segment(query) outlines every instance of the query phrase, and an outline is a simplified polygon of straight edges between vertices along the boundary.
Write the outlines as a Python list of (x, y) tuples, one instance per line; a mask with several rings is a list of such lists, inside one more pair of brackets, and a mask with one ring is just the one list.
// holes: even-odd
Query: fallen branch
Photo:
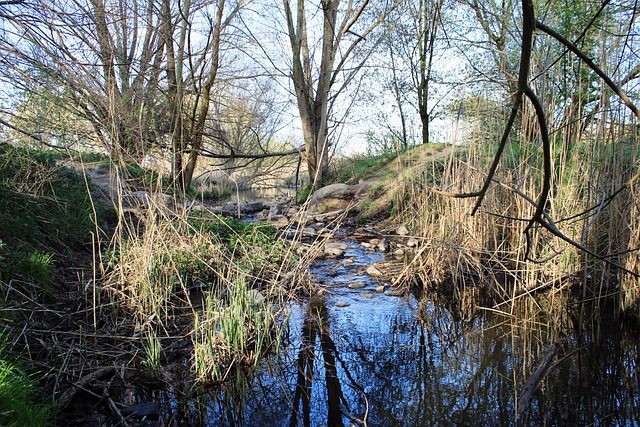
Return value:
[(71, 401), (75, 395), (79, 390), (83, 388), (92, 381), (111, 374), (115, 372), (115, 367), (106, 367), (97, 370), (86, 375), (80, 379), (76, 382), (63, 393), (58, 401), (58, 408), (65, 408)]
[(558, 354), (565, 344), (565, 340), (560, 340), (552, 345), (545, 353), (542, 359), (535, 368), (533, 372), (526, 382), (522, 390), (517, 407), (517, 418), (520, 418), (526, 411), (528, 405), (532, 398), (534, 393), (538, 388), (543, 379), (558, 365), (552, 365), (552, 364), (557, 354)]

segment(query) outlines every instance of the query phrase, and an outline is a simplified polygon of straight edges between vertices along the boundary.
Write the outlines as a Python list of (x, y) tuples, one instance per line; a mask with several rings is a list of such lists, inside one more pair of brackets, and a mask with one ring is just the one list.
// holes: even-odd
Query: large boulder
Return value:
[(338, 183), (329, 185), (319, 189), (313, 194), (309, 200), (308, 208), (308, 212), (314, 214), (319, 214), (347, 209), (355, 205), (359, 199), (363, 197), (370, 186), (370, 183), (364, 183), (352, 185)]

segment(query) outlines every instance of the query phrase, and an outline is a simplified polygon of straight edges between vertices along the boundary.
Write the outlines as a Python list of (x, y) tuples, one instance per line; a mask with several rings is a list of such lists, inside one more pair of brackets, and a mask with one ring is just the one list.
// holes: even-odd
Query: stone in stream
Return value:
[(350, 306), (350, 304), (345, 302), (339, 302), (334, 305), (337, 307), (346, 307)]
[(354, 263), (354, 259), (352, 258), (347, 258), (340, 262), (341, 265), (344, 266), (352, 265)]
[(381, 239), (377, 246), (378, 251), (383, 252), (388, 252), (390, 248), (390, 243), (389, 241), (385, 239)]
[(314, 228), (310, 227), (306, 227), (302, 230), (302, 234), (308, 236), (315, 236), (318, 234), (316, 230)]
[(334, 256), (339, 257), (343, 255), (348, 248), (349, 247), (345, 244), (340, 242), (329, 242), (325, 244), (324, 249), (325, 254), (329, 256)]
[(375, 288), (376, 293), (384, 293), (385, 289), (385, 286), (383, 285), (381, 285)]
[(344, 255), (345, 251), (337, 247), (326, 247), (325, 245), (324, 253), (326, 256), (331, 257), (341, 257)]
[(405, 293), (403, 290), (395, 289), (391, 289), (384, 294), (387, 296), (393, 296), (400, 297), (405, 295)]
[(374, 297), (374, 295), (370, 293), (366, 292), (361, 292), (360, 294), (364, 297), (370, 299)]
[(373, 266), (368, 267), (366, 271), (366, 272), (369, 276), (376, 277), (382, 277), (383, 275), (383, 273), (378, 269), (375, 266), (371, 265)]
[(373, 247), (375, 246), (370, 243), (366, 242), (362, 242), (361, 245), (363, 248), (368, 249), (375, 248)]
[(352, 185), (338, 183), (326, 186), (315, 191), (308, 201), (308, 211), (312, 214), (320, 214), (343, 210), (349, 208), (355, 200), (362, 198), (371, 184), (367, 183)]
[(287, 217), (283, 215), (279, 214), (271, 216), (270, 215), (269, 219), (271, 223), (274, 227), (278, 229), (282, 229), (288, 227), (289, 225), (289, 221)]
[(353, 282), (348, 285), (348, 288), (353, 289), (358, 289), (363, 288), (367, 285), (363, 282)]
[(295, 249), (297, 255), (301, 256), (308, 252), (310, 248), (310, 246), (305, 244), (302, 244)]
[(404, 225), (399, 225), (396, 230), (396, 234), (401, 236), (405, 236), (409, 234), (409, 232), (408, 228)]
[(380, 239), (376, 238), (374, 238), (369, 240), (369, 244), (373, 247), (377, 246), (380, 242)]

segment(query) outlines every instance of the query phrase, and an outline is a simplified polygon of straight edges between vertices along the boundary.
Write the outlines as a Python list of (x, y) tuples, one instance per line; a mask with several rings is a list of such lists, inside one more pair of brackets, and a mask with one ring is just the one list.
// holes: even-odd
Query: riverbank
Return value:
[[(325, 388), (363, 388), (347, 399), (355, 409), (345, 411), (335, 402), (321, 410), (339, 411), (344, 422), (364, 419), (376, 385), (349, 378), (361, 367), (352, 364), (343, 373), (327, 370), (343, 353), (362, 358), (362, 366), (395, 366), (402, 357), (388, 346), (414, 346), (420, 354), (449, 360), (440, 342), (454, 341), (469, 351), (467, 364), (475, 364), (474, 352), (484, 355), (486, 330), (500, 329), (530, 351), (526, 359), (514, 346), (499, 363), (480, 376), (512, 376), (500, 420), (512, 420), (536, 407), (540, 388), (560, 379), (554, 374), (533, 375), (544, 360), (557, 367), (566, 358), (572, 369), (584, 369), (573, 357), (600, 351), (593, 332), (617, 324), (616, 294), (611, 294), (610, 272), (597, 282), (571, 257), (543, 264), (520, 260), (507, 250), (515, 237), (507, 224), (514, 218), (483, 212), (480, 222), (469, 215), (469, 203), (437, 194), (453, 171), (466, 165), (471, 153), (457, 147), (416, 148), (398, 157), (369, 163), (361, 180), (354, 176), (316, 192), (306, 204), (241, 201), (224, 203), (183, 198), (151, 184), (162, 181), (151, 172), (131, 171), (116, 164), (64, 159), (7, 148), (3, 170), (6, 204), (0, 277), (11, 352), (26, 358), (27, 370), (45, 391), (58, 423), (81, 425), (126, 421), (131, 426), (146, 418), (157, 418), (171, 424), (194, 416), (194, 402), (204, 395), (213, 396), (256, 379), (277, 380), (263, 376), (264, 363), (293, 355), (311, 370), (314, 360), (324, 360), (324, 378), (339, 377), (343, 385), (328, 381)], [(277, 414), (304, 418), (306, 402), (298, 395), (314, 387), (297, 379), (281, 398), (297, 397), (296, 411), (282, 410)], [(389, 336), (390, 343), (376, 347), (374, 360), (364, 356), (352, 345), (372, 339), (378, 328)], [(374, 402), (379, 413), (368, 419), (382, 421), (387, 414), (400, 422), (401, 416), (389, 408), (389, 398)], [(625, 365), (635, 348), (631, 339), (612, 362), (612, 369)], [(442, 406), (441, 416), (453, 423), (459, 416)], [(406, 327), (409, 331), (396, 343), (393, 336)], [(584, 354), (581, 346), (586, 336), (593, 338)], [(316, 338), (321, 345), (312, 353), (301, 352), (313, 346)], [(439, 369), (439, 362), (414, 369)], [(233, 414), (247, 416), (243, 408), (235, 408)], [(391, 330), (387, 324), (394, 316), (398, 319)], [(473, 419), (473, 410), (459, 419)], [(380, 376), (375, 368), (364, 375)], [(392, 389), (398, 377), (386, 381)], [(215, 424), (215, 416), (201, 422)], [(612, 382), (612, 394), (621, 392)], [(604, 414), (591, 413), (593, 421)]]

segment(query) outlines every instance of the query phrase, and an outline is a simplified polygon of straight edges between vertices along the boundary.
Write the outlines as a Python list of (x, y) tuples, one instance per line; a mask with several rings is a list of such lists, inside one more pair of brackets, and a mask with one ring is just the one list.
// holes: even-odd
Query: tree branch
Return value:
[(588, 57), (578, 48), (574, 44), (552, 29), (539, 21), (536, 21), (535, 26), (555, 39), (564, 45), (590, 67), (612, 90), (625, 104), (633, 112), (636, 117), (640, 119), (640, 111), (627, 96), (624, 92), (622, 92), (616, 84)]

